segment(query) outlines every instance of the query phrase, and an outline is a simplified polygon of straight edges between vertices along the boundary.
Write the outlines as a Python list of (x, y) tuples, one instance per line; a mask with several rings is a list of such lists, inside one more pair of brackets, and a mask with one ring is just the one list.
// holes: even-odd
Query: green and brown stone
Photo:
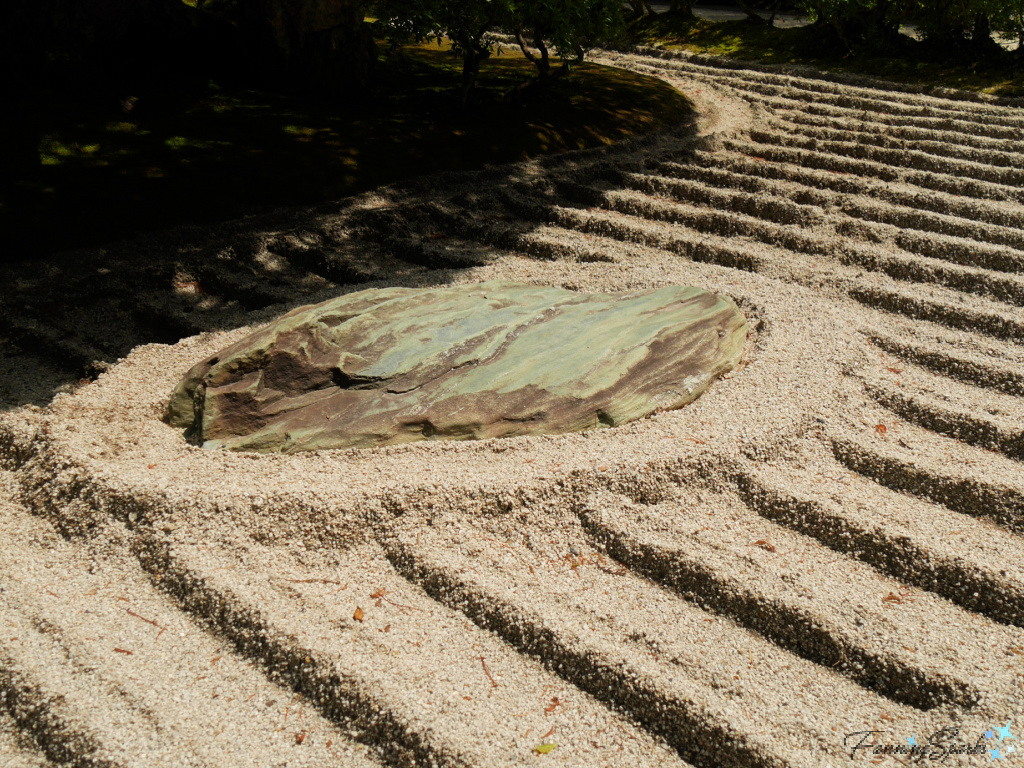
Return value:
[(748, 324), (731, 299), (690, 287), (676, 286), (630, 294), (590, 294), (506, 281), (427, 289), (394, 288), (366, 290), (293, 311), (192, 368), (173, 393), (168, 410), (168, 423), (186, 428), (189, 439), (204, 446), (273, 453), (397, 444), (428, 439), (475, 439), (572, 432), (622, 424), (661, 410), (678, 408), (697, 398), (715, 378), (738, 364), (744, 345)]

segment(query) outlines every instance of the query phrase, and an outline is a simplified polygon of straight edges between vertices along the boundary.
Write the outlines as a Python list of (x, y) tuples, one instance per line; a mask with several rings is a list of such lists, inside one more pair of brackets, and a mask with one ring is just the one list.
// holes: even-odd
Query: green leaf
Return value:
[(540, 754), (547, 754), (551, 752), (556, 749), (558, 745), (555, 743), (544, 743), (534, 748), (534, 751)]

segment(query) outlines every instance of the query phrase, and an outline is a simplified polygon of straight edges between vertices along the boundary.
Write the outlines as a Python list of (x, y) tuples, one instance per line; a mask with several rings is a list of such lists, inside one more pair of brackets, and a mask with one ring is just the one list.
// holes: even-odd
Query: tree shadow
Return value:
[(475, 171), (427, 176), (333, 202), (276, 211), (211, 226), (187, 226), (144, 237), (0, 267), (0, 409), (9, 410), (25, 404), (45, 405), (56, 394), (91, 380), (140, 344), (171, 344), (189, 336), (267, 321), (294, 307), (369, 287), (442, 285), (510, 253), (534, 259), (604, 260), (601, 253), (585, 253), (539, 234), (559, 208), (599, 207), (608, 191), (620, 188), (624, 175), (688, 153), (698, 128), (694, 113), (673, 127), (606, 147), (573, 152)]
[(605, 143), (656, 127), (685, 108), (685, 100), (662, 81), (612, 69), (584, 66), (556, 97), (527, 106), (506, 102), (500, 97), (534, 72), (523, 57), (500, 56), (487, 68), (473, 109), (461, 109), (451, 86), (460, 79), (454, 58), (442, 49), (418, 49), (388, 58), (373, 92), (341, 99), (255, 90), (238, 83), (205, 83), (197, 87), (80, 91), (57, 87), (24, 90), (8, 104), (10, 129), (0, 135), (0, 166), (12, 154), (12, 166), (0, 175), (0, 235), (5, 243), (4, 258), (34, 258), (73, 248), (91, 247), (184, 224), (212, 224), (251, 214), (346, 197), (422, 173), (466, 170)]

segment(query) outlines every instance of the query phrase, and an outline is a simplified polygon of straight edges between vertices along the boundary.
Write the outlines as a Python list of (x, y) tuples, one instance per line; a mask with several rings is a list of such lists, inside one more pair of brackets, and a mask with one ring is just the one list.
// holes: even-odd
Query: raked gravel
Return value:
[[(946, 125), (904, 140), (953, 141), (963, 126), (1024, 127), (1021, 109), (701, 63), (608, 53), (597, 60), (658, 74), (693, 98), (697, 117), (690, 129), (609, 153), (549, 162), (567, 179), (602, 191), (601, 205), (552, 204), (547, 230), (506, 237), (482, 259), (470, 258), (467, 242), (496, 226), (489, 196), (448, 247), (468, 268), (400, 267), (343, 290), (507, 280), (605, 293), (690, 284), (734, 298), (752, 327), (743, 362), (691, 405), (620, 427), (563, 435), (270, 456), (199, 449), (162, 420), (170, 393), (185, 372), (283, 310), (236, 314), (243, 326), (137, 348), (99, 377), (68, 388), (45, 407), (25, 405), (0, 415), (0, 522), (6, 550), (0, 574), (0, 762), (14, 766), (69, 762), (85, 765), (569, 765), (828, 766), (851, 760), (850, 734), (874, 730), (880, 744), (924, 743), (941, 728), (960, 728), (959, 741), (974, 744), (989, 728), (1024, 724), (1024, 549), (1024, 479), (1018, 450), (1024, 411), (1014, 373), (1024, 361), (1020, 296), (1005, 286), (1018, 278), (1020, 195), (1005, 183), (1015, 166), (983, 163), (987, 140), (961, 160), (965, 197), (934, 154), (891, 169), (874, 143), (850, 153), (831, 138), (878, 114)], [(771, 111), (786, 99), (844, 115), (829, 131), (791, 141)], [(331, 230), (344, 242), (344, 216), (383, 209), (400, 237), (418, 214), (389, 206), (406, 192), (384, 190), (348, 202)], [(448, 178), (438, 186), (436, 220), (457, 193), (471, 196), (477, 182)], [(509, 172), (521, 183), (542, 176), (547, 165), (533, 162)], [(978, 765), (992, 757), (950, 754), (947, 765)], [(900, 756), (860, 753), (853, 761), (899, 764)], [(307, 285), (309, 301), (337, 288)], [(528, 251), (543, 239), (546, 261)], [(632, 178), (630, 189), (599, 186)]]

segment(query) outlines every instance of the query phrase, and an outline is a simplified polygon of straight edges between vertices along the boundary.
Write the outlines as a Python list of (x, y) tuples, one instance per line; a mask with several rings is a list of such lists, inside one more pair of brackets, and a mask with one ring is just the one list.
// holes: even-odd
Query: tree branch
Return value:
[(520, 48), (526, 58), (535, 65), (539, 65), (538, 58), (529, 49), (527, 42), (526, 42), (521, 28), (516, 28), (515, 33), (515, 37)]

